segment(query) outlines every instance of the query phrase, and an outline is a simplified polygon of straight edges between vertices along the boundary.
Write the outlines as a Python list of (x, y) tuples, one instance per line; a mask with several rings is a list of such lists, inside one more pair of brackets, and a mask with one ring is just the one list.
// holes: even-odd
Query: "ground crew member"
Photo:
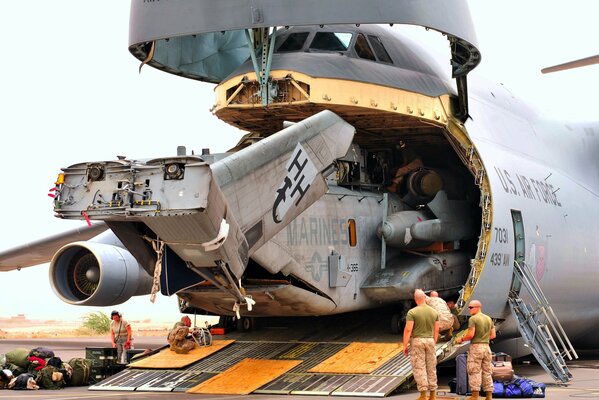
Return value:
[(432, 307), (438, 312), (439, 316), (439, 332), (445, 335), (445, 340), (449, 340), (452, 335), (454, 323), (454, 317), (448, 305), (439, 295), (437, 291), (431, 291), (429, 296), (426, 297), (426, 304)]
[(127, 354), (126, 350), (131, 348), (131, 338), (132, 336), (130, 324), (122, 318), (122, 314), (115, 310), (111, 312), (111, 318), (112, 320), (110, 326), (112, 348), (117, 348), (117, 363), (127, 364)]
[(457, 307), (455, 301), (451, 299), (447, 301), (447, 304), (452, 314), (454, 319), (453, 330), (455, 331), (459, 329), (461, 325), (462, 321), (462, 319), (458, 312)]
[(196, 348), (196, 343), (193, 337), (193, 333), (190, 332), (191, 320), (188, 316), (183, 316), (180, 321), (176, 322), (166, 338), (170, 346), (170, 350), (174, 351), (179, 354), (186, 354), (190, 351)]
[(481, 312), (481, 302), (477, 300), (471, 300), (468, 307), (471, 316), (468, 323), (468, 330), (465, 336), (457, 340), (457, 343), (462, 343), (471, 339), (471, 343), (467, 358), (467, 368), (469, 383), (472, 395), (468, 400), (474, 400), (479, 399), (479, 393), (481, 389), (481, 383), (483, 389), (486, 393), (486, 399), (492, 399), (493, 386), (492, 373), (492, 354), (488, 342), (496, 337), (495, 327), (490, 317)]
[[(437, 343), (439, 331), (439, 320), (438, 313), (431, 307), (426, 304), (426, 295), (422, 290), (418, 289), (414, 291), (414, 299), (417, 306), (409, 310), (407, 314), (403, 340), (404, 355), (410, 354), (413, 373), (420, 396), (417, 400), (436, 399), (437, 380), (436, 369), (436, 355), (435, 344)], [(426, 396), (428, 389), (430, 392), (430, 397)], [(408, 344), (410, 341), (410, 350), (408, 353)]]
[(173, 327), (173, 329), (179, 326), (182, 326), (191, 327), (191, 320), (189, 316), (185, 315), (186, 316), (181, 317), (180, 321), (176, 322)]
[(402, 158), (402, 166), (395, 171), (394, 177), (391, 184), (386, 188), (390, 192), (398, 192), (403, 181), (405, 176), (412, 172), (417, 171), (423, 167), (423, 162), (419, 155), (411, 149), (407, 147), (405, 141), (401, 141), (399, 146)]

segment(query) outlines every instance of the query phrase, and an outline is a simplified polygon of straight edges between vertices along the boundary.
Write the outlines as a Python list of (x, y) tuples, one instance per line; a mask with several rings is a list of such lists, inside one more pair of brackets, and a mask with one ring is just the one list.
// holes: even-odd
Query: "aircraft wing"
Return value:
[(77, 228), (38, 240), (21, 245), (17, 247), (0, 252), (0, 271), (8, 271), (42, 264), (50, 261), (59, 248), (71, 242), (88, 240), (94, 237), (108, 229), (107, 225), (103, 222), (93, 224), (90, 228), (87, 224), (83, 227)]

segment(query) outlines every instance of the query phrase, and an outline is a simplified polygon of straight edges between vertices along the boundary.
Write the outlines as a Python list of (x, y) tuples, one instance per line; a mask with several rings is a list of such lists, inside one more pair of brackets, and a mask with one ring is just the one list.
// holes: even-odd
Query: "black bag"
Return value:
[(463, 395), (470, 394), (470, 390), (468, 382), (467, 361), (467, 354), (465, 353), (457, 356), (456, 359), (456, 394)]
[(27, 390), (28, 388), (28, 383), (29, 379), (35, 379), (33, 375), (34, 374), (27, 373), (23, 373), (16, 377), (16, 380), (12, 389), (17, 390)]
[(47, 348), (43, 347), (36, 347), (30, 351), (29, 356), (33, 356), (38, 357), (42, 359), (47, 359), (55, 356), (54, 352), (51, 350)]
[(55, 357), (53, 356), (46, 361), (46, 365), (50, 365), (56, 368), (61, 369), (62, 367), (62, 361), (60, 357)]

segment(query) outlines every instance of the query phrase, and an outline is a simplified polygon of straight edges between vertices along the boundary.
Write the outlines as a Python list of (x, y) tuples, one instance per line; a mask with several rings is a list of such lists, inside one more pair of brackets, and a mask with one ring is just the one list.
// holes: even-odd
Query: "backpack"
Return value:
[(29, 354), (29, 350), (25, 348), (17, 348), (5, 354), (7, 363), (15, 364), (16, 365), (24, 370), (27, 370), (29, 362), (28, 360)]
[(70, 381), (70, 386), (85, 386), (89, 384), (92, 361), (88, 359), (82, 358), (72, 358), (68, 363), (72, 368), (72, 373)]
[(39, 386), (43, 388), (53, 390), (62, 389), (66, 384), (62, 373), (56, 368), (50, 365), (47, 365), (39, 371), (36, 381)]
[(27, 372), (31, 373), (37, 376), (37, 374), (46, 364), (46, 360), (35, 356), (31, 356), (27, 358), (29, 363), (27, 370)]
[(15, 377), (27, 371), (24, 370), (24, 369), (14, 364), (10, 363), (6, 363), (2, 368), (10, 370)]
[(510, 381), (504, 382), (493, 382), (494, 388), (493, 397), (500, 398), (532, 398), (534, 390), (530, 380), (521, 378), (517, 378)]
[(37, 385), (33, 374), (23, 373), (12, 380), (9, 384), (9, 389), (20, 390), (25, 390), (29, 389), (34, 390), (39, 389), (39, 386)]
[(53, 356), (46, 360), (46, 364), (49, 365), (53, 366), (58, 369), (61, 369), (62, 367), (62, 361), (60, 357), (55, 357)]
[(29, 356), (33, 356), (38, 357), (42, 359), (47, 359), (55, 356), (54, 352), (51, 350), (47, 348), (43, 347), (36, 347), (29, 352)]
[(189, 328), (186, 326), (177, 326), (172, 329), (171, 330), (168, 335), (167, 338), (168, 343), (172, 345), (174, 342), (182, 340), (186, 338), (186, 337), (189, 333)]

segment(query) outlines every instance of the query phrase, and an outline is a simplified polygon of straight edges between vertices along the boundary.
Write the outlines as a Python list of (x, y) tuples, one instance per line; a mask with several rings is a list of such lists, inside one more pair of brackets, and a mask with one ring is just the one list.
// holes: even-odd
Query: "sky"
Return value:
[[(0, 175), (3, 189), (0, 199), (0, 251), (82, 225), (83, 221), (64, 221), (53, 217), (51, 198), (46, 196), (61, 168), (83, 161), (111, 160), (122, 154), (132, 159), (175, 155), (177, 146), (183, 145), (197, 153), (208, 147), (213, 152), (222, 152), (235, 145), (241, 132), (221, 122), (209, 112), (214, 102), (213, 85), (177, 77), (145, 66), (138, 74), (139, 63), (128, 51), (129, 2), (122, 0), (95, 2), (76, 0), (40, 1), (12, 1), (3, 6), (0, 15), (0, 35), (2, 42), (0, 65)], [(599, 66), (545, 75), (540, 74), (541, 68), (599, 53), (599, 2), (572, 0), (566, 3), (553, 0), (502, 0), (469, 2), (483, 59), (476, 71), (490, 80), (502, 83), (516, 94), (557, 118), (598, 120)], [(126, 318), (140, 320), (171, 321), (178, 318), (175, 298), (160, 297), (153, 305), (147, 296), (134, 298), (123, 305), (104, 308), (71, 306), (61, 302), (52, 292), (48, 279), (48, 265), (43, 265), (18, 271), (0, 273), (0, 292), (4, 301), (0, 303), (0, 319), (22, 313), (33, 319), (78, 319), (88, 312), (120, 309)], [(446, 41), (434, 32), (426, 32), (437, 37), (442, 51), (447, 51)]]

